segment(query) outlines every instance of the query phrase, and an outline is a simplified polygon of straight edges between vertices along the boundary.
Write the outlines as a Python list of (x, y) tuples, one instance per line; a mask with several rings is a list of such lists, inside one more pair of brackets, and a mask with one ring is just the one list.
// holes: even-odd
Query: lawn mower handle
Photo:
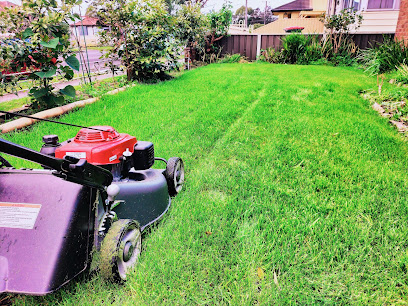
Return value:
[(107, 170), (89, 163), (84, 159), (79, 159), (71, 157), (66, 157), (65, 159), (61, 159), (50, 156), (0, 138), (0, 151), (14, 156), (34, 162), (56, 170), (53, 174), (68, 181), (104, 190), (106, 186), (110, 185), (113, 179), (112, 173)]

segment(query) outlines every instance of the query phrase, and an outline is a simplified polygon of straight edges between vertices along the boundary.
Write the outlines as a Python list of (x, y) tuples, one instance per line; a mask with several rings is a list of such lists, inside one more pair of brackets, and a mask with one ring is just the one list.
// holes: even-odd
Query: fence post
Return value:
[(262, 34), (257, 34), (257, 46), (256, 59), (258, 59), (261, 54), (260, 55), (261, 51), (261, 40)]

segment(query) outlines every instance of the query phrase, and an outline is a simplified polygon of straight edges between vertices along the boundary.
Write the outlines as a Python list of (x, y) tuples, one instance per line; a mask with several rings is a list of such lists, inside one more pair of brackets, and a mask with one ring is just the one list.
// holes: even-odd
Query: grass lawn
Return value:
[[(153, 85), (139, 85), (115, 96), (107, 96), (97, 103), (63, 117), (62, 121), (85, 125), (111, 125), (140, 139), (154, 142), (157, 157), (182, 156), (186, 166), (186, 188), (173, 202), (172, 207), (161, 223), (145, 235), (143, 252), (136, 270), (124, 286), (107, 284), (96, 276), (72, 282), (58, 293), (42, 298), (15, 296), (15, 304), (74, 304), (78, 305), (191, 304), (223, 304), (242, 305), (258, 304), (373, 303), (378, 304), (405, 303), (408, 299), (408, 185), (408, 146), (401, 136), (359, 96), (359, 90), (376, 87), (376, 80), (354, 69), (312, 66), (257, 64), (216, 64), (190, 71), (171, 81)], [(5, 136), (9, 140), (37, 149), (41, 146), (41, 135), (56, 133), (63, 140), (76, 134), (77, 129), (42, 123), (27, 131)], [(30, 164), (9, 158), (16, 166), (26, 166)]]

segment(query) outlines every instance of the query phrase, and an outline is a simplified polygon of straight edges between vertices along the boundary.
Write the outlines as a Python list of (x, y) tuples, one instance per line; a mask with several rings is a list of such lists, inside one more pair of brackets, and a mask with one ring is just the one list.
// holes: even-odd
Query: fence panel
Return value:
[(249, 34), (247, 35), (232, 35), (228, 37), (224, 37), (224, 38), (220, 40), (220, 45), (222, 49), (221, 55), (230, 54), (234, 54), (238, 53), (246, 57), (250, 60), (256, 60), (257, 40), (257, 35)]

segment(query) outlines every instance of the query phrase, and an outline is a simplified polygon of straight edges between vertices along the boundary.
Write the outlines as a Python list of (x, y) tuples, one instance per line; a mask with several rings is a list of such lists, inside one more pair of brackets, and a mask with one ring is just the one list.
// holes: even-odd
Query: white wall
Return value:
[[(359, 6), (359, 13), (363, 16), (363, 20), (360, 28), (355, 31), (350, 31), (353, 33), (369, 33), (382, 34), (395, 33), (398, 19), (399, 12), (399, 8), (400, 0), (394, 0), (394, 7), (391, 9), (379, 9), (375, 10), (367, 8), (369, 0), (360, 0), (361, 2)], [(340, 0), (336, 8), (336, 13), (340, 12), (344, 6), (345, 0)], [(333, 2), (337, 0), (328, 0), (333, 7)]]

